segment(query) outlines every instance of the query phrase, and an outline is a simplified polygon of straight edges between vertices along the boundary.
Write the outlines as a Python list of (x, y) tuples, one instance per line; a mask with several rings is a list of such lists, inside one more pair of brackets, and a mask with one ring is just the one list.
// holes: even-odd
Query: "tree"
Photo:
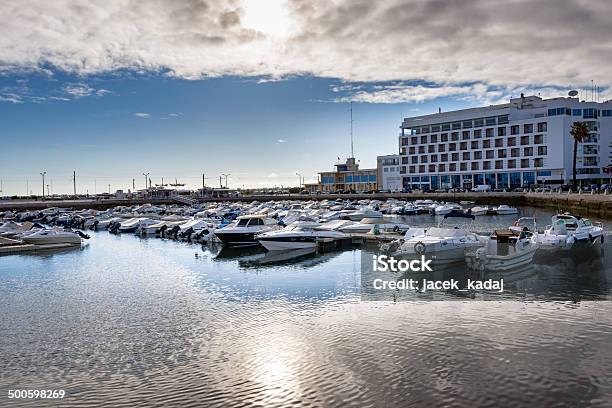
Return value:
[(577, 174), (576, 164), (577, 160), (577, 151), (578, 143), (586, 140), (589, 136), (589, 129), (586, 122), (574, 122), (571, 129), (570, 134), (572, 137), (574, 142), (573, 157), (573, 176), (572, 181), (574, 188), (577, 186), (576, 174)]

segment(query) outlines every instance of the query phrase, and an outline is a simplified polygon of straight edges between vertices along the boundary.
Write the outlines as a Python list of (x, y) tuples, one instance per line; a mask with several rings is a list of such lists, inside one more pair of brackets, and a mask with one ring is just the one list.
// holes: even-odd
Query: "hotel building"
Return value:
[(572, 182), (573, 139), (570, 135), (572, 123), (576, 121), (586, 122), (590, 130), (590, 137), (578, 145), (577, 162), (577, 178), (582, 184), (608, 182), (608, 167), (611, 163), (612, 119), (612, 100), (602, 103), (581, 101), (577, 98), (567, 97), (544, 99), (537, 96), (522, 96), (504, 104), (405, 118), (400, 126), (399, 147), (402, 188), (471, 188), (477, 185), (488, 184), (495, 188), (512, 188), (539, 183), (557, 185)]

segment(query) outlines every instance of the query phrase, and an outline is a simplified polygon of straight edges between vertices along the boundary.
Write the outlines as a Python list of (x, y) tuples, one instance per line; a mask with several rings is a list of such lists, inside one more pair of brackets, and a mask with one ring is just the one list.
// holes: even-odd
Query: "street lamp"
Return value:
[(48, 172), (44, 171), (39, 174), (42, 176), (42, 199), (44, 199), (45, 195), (45, 181), (44, 181), (46, 173)]
[(145, 189), (146, 191), (147, 187), (148, 182), (147, 182), (149, 174), (151, 173), (149, 172), (145, 173), (142, 173), (145, 178)]
[(299, 180), (299, 186), (301, 190), (302, 187), (302, 179), (303, 179), (301, 174), (297, 172), (295, 174), (298, 176)]

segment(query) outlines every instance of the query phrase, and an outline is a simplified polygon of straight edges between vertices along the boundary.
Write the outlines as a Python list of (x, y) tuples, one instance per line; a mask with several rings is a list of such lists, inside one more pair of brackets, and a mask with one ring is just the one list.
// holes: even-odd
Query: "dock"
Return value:
[(26, 244), (20, 244), (14, 245), (0, 246), (0, 255), (10, 255), (24, 253), (31, 253), (41, 251), (72, 248), (76, 248), (79, 246), (72, 244), (48, 244), (44, 245)]

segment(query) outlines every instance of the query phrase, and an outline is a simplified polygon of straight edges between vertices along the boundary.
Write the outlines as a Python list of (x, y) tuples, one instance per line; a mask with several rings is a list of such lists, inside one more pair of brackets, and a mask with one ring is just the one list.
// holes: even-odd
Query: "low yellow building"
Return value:
[(319, 173), (319, 183), (305, 186), (308, 191), (313, 192), (326, 192), (330, 193), (339, 192), (361, 192), (374, 191), (378, 189), (377, 180), (377, 169), (359, 169), (359, 165), (354, 158), (349, 158), (343, 163), (335, 164), (336, 169), (335, 171)]

